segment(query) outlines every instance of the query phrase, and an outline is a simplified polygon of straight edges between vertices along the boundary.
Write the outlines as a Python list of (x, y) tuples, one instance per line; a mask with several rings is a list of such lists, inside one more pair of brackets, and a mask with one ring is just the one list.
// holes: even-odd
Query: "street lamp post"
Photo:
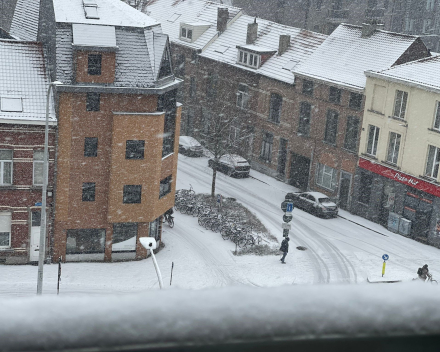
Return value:
[(49, 114), (50, 92), (54, 85), (63, 84), (59, 81), (55, 81), (50, 83), (47, 91), (46, 102), (45, 132), (44, 154), (43, 175), (42, 200), (40, 231), (39, 250), (38, 272), (37, 287), (37, 295), (42, 295), (43, 277), (43, 267), (45, 256), (46, 248), (45, 250), (46, 240), (46, 198), (47, 194), (48, 172), (48, 138)]

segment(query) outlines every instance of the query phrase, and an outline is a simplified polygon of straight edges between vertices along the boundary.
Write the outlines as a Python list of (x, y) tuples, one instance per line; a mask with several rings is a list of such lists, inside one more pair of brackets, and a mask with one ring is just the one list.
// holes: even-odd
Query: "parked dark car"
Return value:
[[(243, 177), (249, 177), (250, 170), (250, 166), (247, 160), (238, 155), (234, 154), (227, 154), (222, 156), (219, 160), (216, 168), (217, 170), (230, 176)], [(214, 159), (208, 159), (208, 166), (213, 168), (215, 163)]]
[(188, 156), (200, 157), (203, 156), (203, 148), (201, 144), (194, 138), (189, 136), (180, 136), (179, 139), (179, 153)]
[(328, 217), (336, 217), (338, 214), (338, 206), (333, 202), (324, 194), (317, 192), (301, 192), (297, 193), (289, 193), (286, 195), (286, 199), (288, 198), (292, 200), (294, 204), (294, 206), (319, 216)]

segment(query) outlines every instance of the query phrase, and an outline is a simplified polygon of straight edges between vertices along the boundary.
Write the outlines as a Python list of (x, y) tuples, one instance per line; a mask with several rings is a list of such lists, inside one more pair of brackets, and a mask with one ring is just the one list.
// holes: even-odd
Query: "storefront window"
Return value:
[(131, 251), (136, 251), (136, 244), (138, 223), (114, 223), (113, 226), (112, 249), (112, 252)]
[(66, 254), (74, 254), (97, 253), (103, 253), (105, 246), (105, 229), (77, 229), (73, 230), (67, 230)]

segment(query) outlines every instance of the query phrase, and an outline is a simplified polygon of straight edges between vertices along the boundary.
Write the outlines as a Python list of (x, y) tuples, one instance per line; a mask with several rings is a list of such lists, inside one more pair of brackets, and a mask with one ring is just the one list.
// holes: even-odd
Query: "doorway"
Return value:
[(31, 235), (30, 246), (29, 261), (31, 262), (35, 262), (39, 260), (39, 243), (40, 239), (41, 219), (41, 213), (38, 209), (38, 211), (32, 211), (31, 216)]
[(420, 239), (427, 238), (429, 233), (431, 216), (433, 208), (433, 202), (432, 197), (427, 194), (415, 190), (411, 190), (406, 193), (404, 204), (404, 210), (403, 214), (405, 218), (412, 221), (411, 228), (411, 235)]
[(310, 159), (306, 157), (293, 153), (292, 152), (291, 158), (290, 177), (289, 184), (301, 190), (306, 190), (308, 185), (310, 168)]
[(340, 181), (339, 194), (339, 207), (343, 209), (348, 210), (349, 204), (349, 200), (351, 184), (352, 175), (351, 174), (344, 171), (341, 171)]
[(285, 172), (287, 157), (287, 140), (283, 138), (280, 138), (280, 144), (278, 160), (278, 166), (277, 171), (279, 175), (284, 177), (285, 176)]

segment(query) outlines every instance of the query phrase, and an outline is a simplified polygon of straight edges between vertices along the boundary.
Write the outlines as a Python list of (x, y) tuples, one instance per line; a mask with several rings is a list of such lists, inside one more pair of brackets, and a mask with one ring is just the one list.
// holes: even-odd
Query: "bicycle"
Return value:
[(438, 284), (437, 280), (434, 280), (432, 275), (430, 276), (428, 276), (427, 280), (424, 282), (431, 282), (431, 284), (438, 285)]
[(174, 219), (172, 215), (170, 214), (165, 213), (164, 215), (164, 219), (168, 224), (170, 227), (171, 228), (175, 227), (174, 226)]

